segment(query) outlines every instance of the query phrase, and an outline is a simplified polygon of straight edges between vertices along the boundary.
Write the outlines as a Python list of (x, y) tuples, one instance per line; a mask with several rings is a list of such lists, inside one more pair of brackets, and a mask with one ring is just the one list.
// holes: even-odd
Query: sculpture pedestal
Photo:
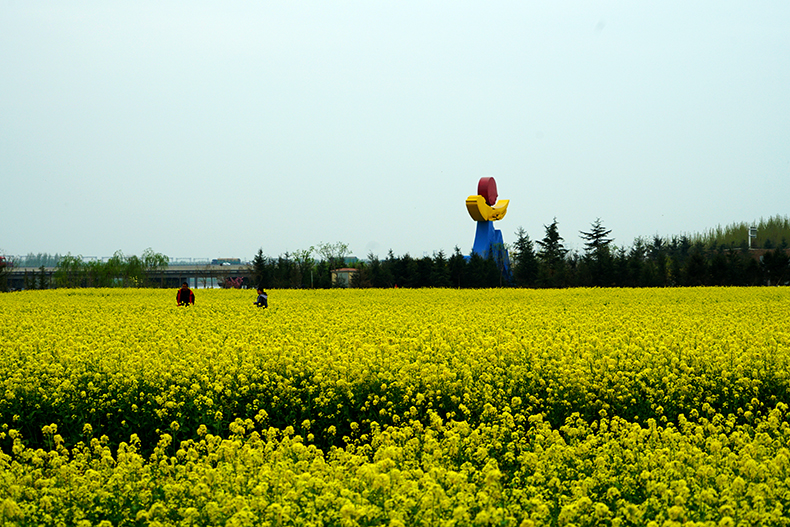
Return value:
[(503, 238), (501, 231), (494, 228), (493, 221), (477, 221), (476, 233), (472, 252), (478, 254), (484, 259), (490, 256), (496, 261), (506, 280), (510, 281), (511, 277), (508, 253), (504, 245)]

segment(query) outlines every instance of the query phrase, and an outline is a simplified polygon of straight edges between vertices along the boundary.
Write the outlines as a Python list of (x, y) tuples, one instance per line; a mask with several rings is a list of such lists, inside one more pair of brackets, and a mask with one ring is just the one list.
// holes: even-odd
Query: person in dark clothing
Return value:
[(184, 282), (181, 287), (178, 291), (176, 296), (177, 304), (180, 306), (187, 306), (194, 305), (195, 296), (191, 289), (188, 286), (187, 282)]
[(254, 304), (259, 307), (268, 308), (268, 296), (266, 292), (258, 287), (257, 291), (258, 295), (256, 302)]

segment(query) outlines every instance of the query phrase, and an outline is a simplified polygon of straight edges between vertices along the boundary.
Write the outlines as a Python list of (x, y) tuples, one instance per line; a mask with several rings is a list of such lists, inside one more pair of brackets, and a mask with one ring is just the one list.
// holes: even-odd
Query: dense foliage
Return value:
[(128, 256), (119, 251), (106, 261), (97, 260), (85, 262), (81, 257), (68, 255), (61, 257), (58, 262), (53, 278), (55, 287), (138, 287), (150, 285), (148, 278), (150, 273), (166, 268), (170, 259), (165, 255), (155, 252), (150, 248), (145, 250), (141, 256), (132, 255)]
[(785, 525), (790, 504), (790, 421), (787, 403), (790, 378), (790, 292), (785, 288), (689, 288), (685, 289), (465, 290), (271, 290), (269, 310), (254, 308), (251, 293), (241, 290), (199, 290), (194, 308), (175, 308), (171, 291), (131, 289), (33, 291), (0, 295), (0, 517), (5, 525)]
[[(565, 251), (559, 258), (553, 253), (536, 252), (531, 240), (518, 238), (510, 251), (512, 281), (504, 280), (501, 266), (492, 259), (485, 259), (475, 254), (466, 259), (457, 248), (449, 258), (443, 252), (415, 259), (408, 254), (398, 257), (391, 253), (383, 261), (371, 254), (367, 260), (352, 264), (359, 272), (352, 277), (350, 287), (369, 288), (403, 287), (410, 288), (438, 287), (485, 288), (508, 286), (535, 288), (602, 287), (742, 286), (787, 285), (790, 281), (790, 253), (787, 249), (759, 250), (726, 249), (708, 250), (691, 244), (687, 238), (681, 237), (666, 241), (659, 239), (647, 244), (638, 239), (630, 250), (607, 247), (583, 254)], [(266, 259), (258, 266), (253, 265), (246, 283), (250, 286), (260, 284), (265, 288), (332, 288), (331, 275), (332, 266), (323, 260), (307, 271), (283, 256), (276, 259)]]
[[(164, 285), (160, 272), (168, 267), (170, 258), (149, 248), (144, 251), (141, 256), (124, 254), (118, 250), (112, 257), (105, 259), (85, 259), (81, 256), (75, 256), (68, 254), (64, 256), (41, 254), (11, 260), (13, 267), (37, 267), (37, 271), (25, 271), (21, 286), (17, 283), (16, 287), (23, 289), (46, 289), (60, 287), (74, 288), (79, 287), (105, 288), (110, 287), (142, 287)], [(0, 291), (8, 291), (7, 280), (0, 283)], [(46, 268), (55, 268), (54, 272)], [(154, 275), (159, 278), (152, 281)]]
[[(589, 231), (578, 233), (585, 244), (582, 252), (567, 250), (556, 219), (545, 227), (545, 237), (533, 241), (521, 227), (517, 230), (509, 247), (511, 273), (504, 272), (504, 263), (476, 255), (464, 256), (458, 246), (449, 257), (441, 251), (418, 259), (409, 255), (395, 256), (391, 250), (384, 260), (370, 253), (365, 260), (352, 264), (359, 270), (350, 286), (366, 288), (407, 287), (412, 288), (433, 287), (484, 288), (507, 286), (539, 288), (593, 287), (739, 286), (786, 285), (790, 282), (790, 219), (776, 217), (758, 225), (758, 237), (750, 248), (747, 228), (740, 224), (710, 231), (704, 235), (643, 238), (635, 239), (631, 246), (617, 246), (600, 219), (593, 222)], [(340, 258), (323, 258), (317, 262), (310, 258), (311, 250), (269, 258), (260, 250), (253, 262), (248, 284), (271, 288), (332, 287), (331, 269), (346, 266)]]
[(765, 219), (761, 218), (757, 223), (737, 222), (723, 227), (718, 226), (701, 233), (690, 236), (692, 244), (701, 244), (706, 247), (717, 248), (745, 248), (749, 246), (749, 230), (753, 227), (756, 231), (751, 247), (756, 248), (773, 249), (790, 243), (790, 217), (777, 215)]
[[(407, 253), (397, 257), (391, 250), (383, 260), (371, 253), (362, 260), (350, 256), (349, 246), (343, 242), (328, 243), (271, 257), (260, 248), (242, 276), (229, 277), (205, 262), (207, 272), (201, 281), (217, 280), (221, 287), (306, 288), (331, 288), (337, 286), (332, 270), (349, 266), (357, 269), (348, 285), (356, 288), (425, 287), (489, 288), (507, 286), (535, 288), (600, 287), (753, 286), (790, 284), (790, 218), (777, 216), (756, 224), (757, 237), (750, 241), (747, 223), (739, 223), (700, 234), (635, 239), (630, 246), (616, 244), (600, 218), (592, 222), (590, 230), (577, 233), (584, 243), (581, 252), (567, 249), (557, 219), (545, 227), (545, 237), (533, 241), (522, 228), (518, 228), (507, 247), (509, 251), (509, 273), (504, 262), (483, 258), (476, 254), (467, 255), (457, 246), (449, 256), (440, 250), (431, 256), (413, 257)], [(169, 287), (161, 271), (168, 267), (169, 257), (148, 249), (140, 256), (125, 256), (119, 250), (111, 259), (85, 260), (81, 256), (37, 254), (13, 260), (16, 267), (36, 267), (39, 271), (25, 274), (23, 289), (44, 289), (52, 287)], [(9, 289), (0, 266), (0, 292)]]

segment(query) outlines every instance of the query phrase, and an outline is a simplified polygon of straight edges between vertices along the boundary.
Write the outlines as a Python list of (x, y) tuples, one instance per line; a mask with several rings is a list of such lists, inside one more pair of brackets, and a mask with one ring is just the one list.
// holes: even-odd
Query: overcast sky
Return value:
[(42, 252), (94, 256), (141, 254), (148, 247), (172, 257), (252, 257), (260, 247), (269, 257), (341, 240), (356, 255), (431, 255), (437, 250), (470, 252), (476, 228), (464, 205), (482, 176), (494, 176), (501, 199), (511, 199), (508, 214), (495, 224), (511, 244), (520, 226), (536, 241), (555, 217), (567, 246), (582, 249), (579, 233), (599, 217), (618, 245), (630, 246), (635, 237), (668, 236), (790, 213), (790, 2), (668, 1), (501, 2), (323, 1), (244, 2), (146, 1), (57, 2), (0, 0), (0, 168), (3, 195), (0, 249), (11, 256)]

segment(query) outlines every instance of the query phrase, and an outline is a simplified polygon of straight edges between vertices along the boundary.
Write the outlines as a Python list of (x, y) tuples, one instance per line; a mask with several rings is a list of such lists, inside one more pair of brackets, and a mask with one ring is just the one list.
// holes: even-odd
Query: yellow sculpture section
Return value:
[(509, 200), (498, 200), (493, 206), (489, 206), (486, 202), (485, 198), (481, 195), (473, 195), (466, 198), (466, 206), (471, 217), (476, 221), (493, 221), (502, 219), (506, 215)]

